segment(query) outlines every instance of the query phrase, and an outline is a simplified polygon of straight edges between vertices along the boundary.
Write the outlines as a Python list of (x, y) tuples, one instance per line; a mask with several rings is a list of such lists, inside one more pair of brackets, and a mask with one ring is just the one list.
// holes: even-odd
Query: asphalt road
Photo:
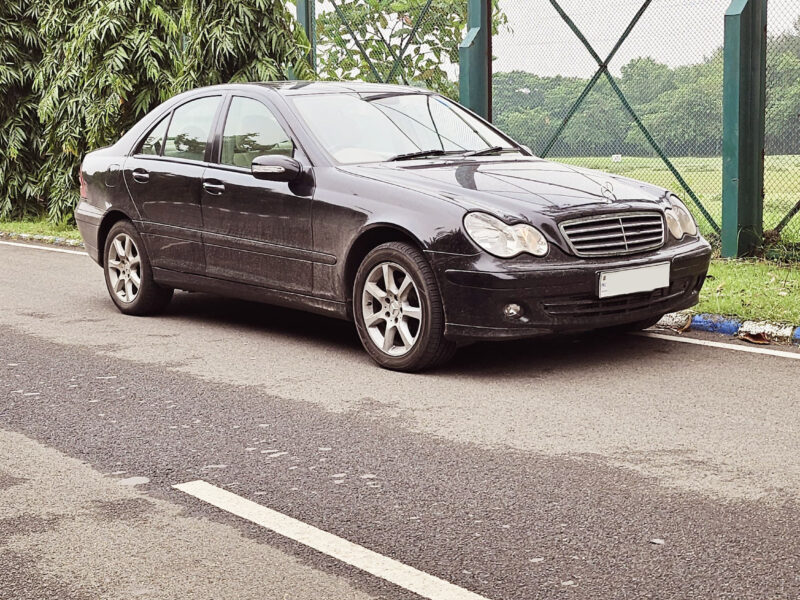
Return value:
[(491, 600), (545, 598), (800, 598), (800, 426), (799, 360), (630, 336), (603, 336), (478, 345), (463, 349), (445, 370), (410, 376), (380, 370), (367, 359), (350, 324), (287, 310), (197, 294), (178, 293), (167, 314), (153, 318), (124, 317), (107, 298), (100, 269), (85, 256), (0, 245), (0, 598), (316, 598), (417, 598), (413, 593), (184, 494), (171, 486), (200, 479)]

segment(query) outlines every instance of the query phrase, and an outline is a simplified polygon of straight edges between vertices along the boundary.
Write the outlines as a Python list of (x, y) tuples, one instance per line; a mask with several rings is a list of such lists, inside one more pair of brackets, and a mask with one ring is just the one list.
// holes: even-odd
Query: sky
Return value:
[[(547, 0), (500, 0), (500, 6), (509, 19), (509, 28), (493, 37), (494, 71), (524, 70), (544, 76), (556, 75), (590, 77), (597, 68), (596, 63)], [(649, 56), (672, 67), (700, 62), (722, 45), (724, 34), (724, 14), (732, 0), (654, 0), (610, 64), (611, 73), (619, 74), (619, 68), (634, 57)], [(642, 4), (643, 0), (560, 0), (559, 4), (574, 21), (601, 57), (605, 58)], [(800, 14), (800, 0), (769, 0), (769, 31), (774, 34), (789, 29)]]

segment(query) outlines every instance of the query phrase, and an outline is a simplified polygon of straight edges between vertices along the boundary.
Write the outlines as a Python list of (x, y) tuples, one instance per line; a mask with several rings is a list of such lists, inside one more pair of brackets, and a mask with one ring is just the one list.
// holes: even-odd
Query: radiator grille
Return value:
[(664, 244), (665, 230), (664, 220), (660, 212), (627, 212), (563, 221), (559, 226), (564, 237), (570, 248), (576, 256), (583, 257), (616, 256), (634, 254), (660, 248)]

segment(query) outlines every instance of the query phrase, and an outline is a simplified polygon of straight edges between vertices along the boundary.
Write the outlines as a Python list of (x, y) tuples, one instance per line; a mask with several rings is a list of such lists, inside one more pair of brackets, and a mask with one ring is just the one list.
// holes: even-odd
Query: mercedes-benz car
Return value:
[(214, 86), (180, 94), (150, 112), (112, 146), (88, 153), (81, 166), (81, 201), (74, 214), (90, 256), (103, 267), (110, 297), (123, 314), (144, 315), (164, 310), (176, 289), (208, 292), (301, 309), (353, 321), (364, 348), (379, 365), (412, 372), (442, 363), (465, 341), (522, 338), (603, 328), (639, 329), (654, 325), (663, 314), (696, 304), (712, 253), (685, 204), (668, 190), (626, 178), (543, 160), (469, 110), (438, 94), (410, 87), (350, 82), (281, 82)]

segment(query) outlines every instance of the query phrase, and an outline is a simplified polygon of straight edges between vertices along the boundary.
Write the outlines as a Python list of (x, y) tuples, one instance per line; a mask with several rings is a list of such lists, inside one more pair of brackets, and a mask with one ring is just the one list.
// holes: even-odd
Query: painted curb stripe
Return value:
[(288, 538), (430, 600), (489, 600), (484, 597), (392, 559), (251, 501), (201, 480), (172, 486), (175, 488), (225, 511), (259, 525), (284, 537)]
[(691, 329), (697, 331), (702, 331), (715, 333), (719, 333), (727, 335), (736, 335), (741, 327), (742, 323), (737, 320), (709, 314), (696, 315), (692, 318)]

